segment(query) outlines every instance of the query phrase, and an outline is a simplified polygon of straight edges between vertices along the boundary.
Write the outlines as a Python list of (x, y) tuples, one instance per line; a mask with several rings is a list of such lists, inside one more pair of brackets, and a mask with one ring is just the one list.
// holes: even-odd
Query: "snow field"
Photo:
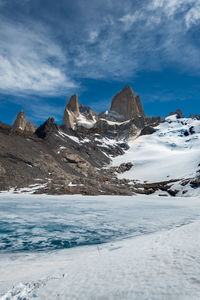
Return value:
[[(156, 127), (156, 132), (150, 135), (139, 137), (137, 140), (129, 142), (130, 149), (123, 156), (119, 156), (113, 159), (112, 165), (117, 166), (125, 162), (132, 162), (133, 166), (131, 170), (119, 175), (119, 178), (136, 179), (140, 181), (156, 182), (174, 179), (190, 178), (195, 175), (200, 161), (199, 151), (200, 147), (200, 121), (189, 119), (177, 119), (174, 115), (165, 119), (165, 122)], [(195, 133), (185, 137), (184, 132), (189, 130), (193, 126)]]

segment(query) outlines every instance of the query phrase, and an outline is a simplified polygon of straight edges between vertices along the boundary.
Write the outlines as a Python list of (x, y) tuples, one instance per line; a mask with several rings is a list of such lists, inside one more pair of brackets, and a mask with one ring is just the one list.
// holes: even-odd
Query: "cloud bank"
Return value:
[(139, 1), (99, 0), (88, 1), (76, 0), (70, 3), (63, 1), (46, 0), (24, 1), (13, 0), (12, 5), (0, 0), (0, 93), (18, 95), (28, 94), (50, 96), (63, 95), (81, 85), (81, 79), (93, 79), (126, 81), (142, 72), (157, 71), (167, 68), (175, 68), (180, 72), (186, 72), (199, 75), (200, 71), (200, 54), (199, 49), (200, 43), (198, 33), (200, 29), (200, 0), (149, 0)]

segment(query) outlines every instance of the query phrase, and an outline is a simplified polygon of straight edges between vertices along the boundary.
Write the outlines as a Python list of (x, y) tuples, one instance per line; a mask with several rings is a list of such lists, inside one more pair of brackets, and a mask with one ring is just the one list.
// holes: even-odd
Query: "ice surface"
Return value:
[[(200, 256), (199, 251), (200, 237), (199, 233), (200, 219), (200, 198), (165, 198), (156, 196), (110, 197), (105, 196), (95, 197), (71, 196), (45, 196), (1, 194), (0, 198), (1, 242), (3, 233), (11, 242), (11, 247), (1, 251), (0, 258), (0, 291), (1, 299), (104, 299), (150, 299), (155, 300), (164, 299), (171, 300), (200, 299)], [(76, 236), (80, 238), (88, 238), (82, 247), (78, 246), (70, 248), (47, 248), (40, 251), (30, 245), (35, 244), (37, 239), (50, 239), (56, 237), (61, 240), (72, 240)], [(31, 248), (25, 250), (20, 247), (24, 243), (23, 236)], [(101, 238), (98, 242), (90, 242), (94, 235)]]

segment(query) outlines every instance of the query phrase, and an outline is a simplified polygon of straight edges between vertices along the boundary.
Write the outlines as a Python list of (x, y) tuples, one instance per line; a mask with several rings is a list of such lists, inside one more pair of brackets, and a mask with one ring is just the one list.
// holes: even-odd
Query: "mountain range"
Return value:
[(53, 118), (46, 120), (41, 126), (37, 127), (27, 120), (24, 111), (20, 111), (12, 126), (0, 122), (0, 191), (24, 192), (54, 194), (116, 195), (151, 194), (181, 196), (189, 196), (198, 194), (200, 185), (200, 158), (199, 154), (200, 142), (200, 115), (193, 115), (185, 119), (180, 109), (164, 119), (157, 117), (147, 117), (144, 111), (140, 97), (134, 93), (131, 87), (126, 86), (112, 98), (110, 110), (98, 114), (94, 113), (90, 107), (80, 105), (77, 94), (73, 95), (69, 100), (64, 110), (62, 125), (56, 124)]

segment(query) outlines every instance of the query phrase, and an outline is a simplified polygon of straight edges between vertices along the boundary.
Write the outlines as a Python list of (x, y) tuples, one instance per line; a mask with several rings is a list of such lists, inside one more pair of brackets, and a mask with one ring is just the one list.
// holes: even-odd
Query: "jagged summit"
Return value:
[[(196, 117), (182, 120), (183, 114), (178, 109), (173, 116), (162, 119), (158, 117), (146, 117), (141, 102), (140, 97), (135, 95), (133, 91), (128, 85), (112, 99), (111, 110), (97, 115), (87, 106), (79, 105), (77, 95), (71, 96), (65, 108), (62, 127), (56, 124), (53, 118), (50, 118), (35, 131), (33, 124), (26, 121), (26, 116), (23, 110), (19, 112), (13, 126), (7, 125), (0, 122), (0, 138), (1, 142), (0, 153), (0, 190), (8, 190), (12, 187), (23, 188), (40, 183), (40, 187), (37, 188), (37, 193), (66, 194), (123, 194), (142, 193), (150, 194), (162, 191), (171, 195), (188, 195), (191, 189), (200, 188), (200, 166), (198, 154), (198, 149), (200, 142), (200, 123)], [(181, 156), (179, 151), (184, 152)]]
[(18, 130), (25, 130), (26, 124), (26, 118), (24, 110), (21, 110), (18, 114), (14, 122), (13, 127)]
[(74, 96), (73, 94), (69, 100), (68, 104), (66, 105), (66, 109), (68, 109), (68, 110), (73, 112), (75, 115), (79, 115), (80, 111), (79, 110), (78, 95), (76, 94), (74, 94)]
[(74, 129), (76, 121), (76, 119), (79, 115), (80, 113), (79, 109), (78, 96), (79, 95), (75, 94), (71, 96), (65, 108), (62, 125), (66, 128), (69, 128)]
[(112, 100), (110, 111), (118, 114), (122, 116), (123, 116), (124, 120), (127, 120), (132, 119), (138, 117), (145, 117), (145, 114), (142, 106), (141, 101), (139, 96), (135, 96), (133, 91), (131, 87), (127, 85), (120, 91), (120, 92), (116, 94)]
[(40, 138), (44, 138), (50, 133), (51, 133), (55, 132), (59, 130), (59, 127), (56, 123), (55, 125), (55, 121), (54, 118), (48, 118), (48, 120), (38, 128), (35, 132), (36, 135)]
[(21, 110), (18, 114), (14, 122), (13, 127), (13, 128), (17, 130), (30, 132), (34, 133), (37, 128), (36, 126), (31, 123), (31, 122), (26, 120), (26, 116), (24, 110)]
[(91, 107), (81, 105), (79, 108), (78, 96), (79, 95), (75, 94), (69, 99), (69, 101), (67, 104), (64, 112), (62, 126), (66, 129), (71, 129), (75, 130), (76, 128), (81, 126), (84, 127), (89, 128), (93, 127), (95, 122), (96, 122), (96, 116), (94, 112), (89, 108)]

